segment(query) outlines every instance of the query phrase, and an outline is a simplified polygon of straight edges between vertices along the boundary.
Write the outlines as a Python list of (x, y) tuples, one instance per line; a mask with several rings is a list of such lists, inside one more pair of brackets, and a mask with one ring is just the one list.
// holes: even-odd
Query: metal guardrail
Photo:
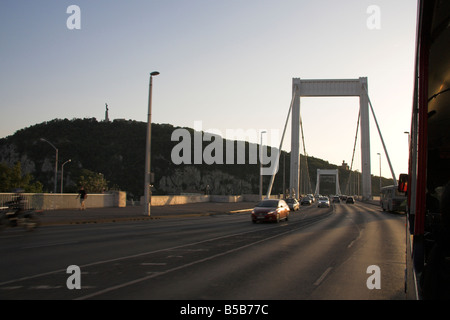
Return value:
[[(0, 193), (0, 207), (7, 207), (7, 203), (16, 199), (17, 195), (16, 193)], [(32, 197), (29, 196), (32, 194), (22, 194), (24, 206), (25, 204), (24, 209), (28, 210), (29, 209), (41, 209), (43, 208), (38, 208), (32, 205), (33, 201)]]

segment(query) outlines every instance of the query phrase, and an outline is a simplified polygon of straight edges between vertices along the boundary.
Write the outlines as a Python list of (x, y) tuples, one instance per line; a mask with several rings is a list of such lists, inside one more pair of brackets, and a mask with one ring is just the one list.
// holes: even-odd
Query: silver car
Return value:
[(318, 207), (330, 207), (330, 202), (328, 198), (329, 197), (320, 197), (318, 201)]
[(285, 201), (288, 205), (291, 211), (294, 211), (299, 210), (300, 206), (299, 202), (294, 198), (289, 198), (285, 200)]

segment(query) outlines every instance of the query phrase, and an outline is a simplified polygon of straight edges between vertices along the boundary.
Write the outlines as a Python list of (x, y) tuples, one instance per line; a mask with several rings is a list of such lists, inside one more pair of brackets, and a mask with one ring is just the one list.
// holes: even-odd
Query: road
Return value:
[[(4, 230), (0, 235), (0, 299), (96, 299), (209, 300), (335, 300), (390, 300), (404, 299), (405, 241), (405, 215), (381, 212), (378, 206), (359, 203), (353, 204), (337, 204), (329, 208), (303, 207), (291, 215), (288, 222), (252, 224), (248, 213), (244, 213), (117, 223), (42, 227), (32, 232), (15, 229)], [(368, 289), (368, 282), (380, 284), (379, 288)], [(379, 272), (368, 270), (369, 266), (378, 266)], [(68, 270), (68, 266), (79, 266), (79, 271)], [(68, 289), (78, 283), (81, 289)]]

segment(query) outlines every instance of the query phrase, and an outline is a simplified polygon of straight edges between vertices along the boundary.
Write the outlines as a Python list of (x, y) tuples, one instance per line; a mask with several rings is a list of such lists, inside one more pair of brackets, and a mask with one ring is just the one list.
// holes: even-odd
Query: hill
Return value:
[[(70, 163), (64, 165), (64, 192), (75, 192), (78, 188), (77, 184), (87, 170), (103, 177), (108, 181), (108, 188), (125, 190), (129, 198), (137, 199), (143, 194), (146, 133), (147, 123), (130, 120), (98, 121), (94, 118), (86, 119), (56, 119), (19, 130), (13, 135), (0, 139), (0, 162), (11, 167), (20, 162), (23, 174), (29, 174), (42, 183), (44, 191), (53, 192), (54, 181), (55, 149), (40, 138), (50, 141), (58, 150), (58, 173), (61, 173), (61, 164), (70, 159)], [(168, 124), (152, 124), (152, 157), (151, 164), (155, 177), (153, 194), (171, 194), (208, 192), (212, 194), (257, 194), (259, 190), (259, 164), (205, 164), (174, 164), (171, 158), (172, 149), (180, 142), (171, 140), (172, 132), (178, 128)], [(303, 189), (305, 193), (314, 191), (316, 169), (339, 169), (341, 189), (345, 190), (350, 172), (338, 166), (313, 157), (307, 157), (312, 190)], [(285, 183), (288, 187), (290, 154), (283, 151), (280, 158), (280, 167), (273, 186), (273, 194), (282, 193), (283, 187), (283, 171), (286, 177)], [(379, 181), (377, 177), (373, 177), (373, 194), (377, 194)], [(263, 193), (265, 193), (270, 179), (267, 175), (264, 179)], [(301, 156), (301, 168), (306, 168), (306, 158)], [(249, 147), (255, 145), (245, 142), (245, 149), (248, 154)], [(193, 137), (194, 129), (185, 128)], [(327, 180), (320, 184), (327, 189)], [(58, 176), (58, 193), (60, 189), (60, 176)], [(204, 148), (212, 142), (203, 142)], [(384, 185), (390, 184), (385, 178)], [(353, 180), (351, 185), (355, 185), (357, 180)], [(283, 170), (286, 162), (286, 171)]]

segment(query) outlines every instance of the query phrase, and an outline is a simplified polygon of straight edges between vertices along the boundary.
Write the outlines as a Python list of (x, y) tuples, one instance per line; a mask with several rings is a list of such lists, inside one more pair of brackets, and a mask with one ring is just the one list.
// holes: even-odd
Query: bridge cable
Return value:
[[(304, 136), (303, 130), (302, 119), (300, 114), (300, 126), (302, 138), (303, 148), (304, 153), (305, 157), (306, 167), (307, 180), (309, 188), (309, 193), (312, 193), (312, 189), (311, 180), (309, 173), (308, 161), (308, 157), (306, 151)], [(298, 194), (297, 196), (299, 196)]]
[(288, 122), (292, 109), (298, 90), (298, 86), (295, 86), (295, 89), (293, 93), (291, 102), (287, 116), (282, 136), (280, 143), (279, 149), (275, 152), (277, 152), (276, 162), (274, 166), (274, 171), (271, 177), (271, 179), (267, 190), (266, 197), (267, 199), (270, 198), (271, 193), (276, 173), (277, 173), (278, 169), (279, 162), (282, 146), (284, 139), (286, 129)]
[(396, 186), (398, 185), (397, 181), (391, 162), (385, 145), (384, 140), (381, 133), (372, 105), (367, 89), (363, 84), (363, 89), (365, 90), (371, 111), (374, 118), (375, 123), (377, 127), (378, 132), (381, 140), (386, 157), (387, 158), (390, 169), (394, 183), (395, 187)]

